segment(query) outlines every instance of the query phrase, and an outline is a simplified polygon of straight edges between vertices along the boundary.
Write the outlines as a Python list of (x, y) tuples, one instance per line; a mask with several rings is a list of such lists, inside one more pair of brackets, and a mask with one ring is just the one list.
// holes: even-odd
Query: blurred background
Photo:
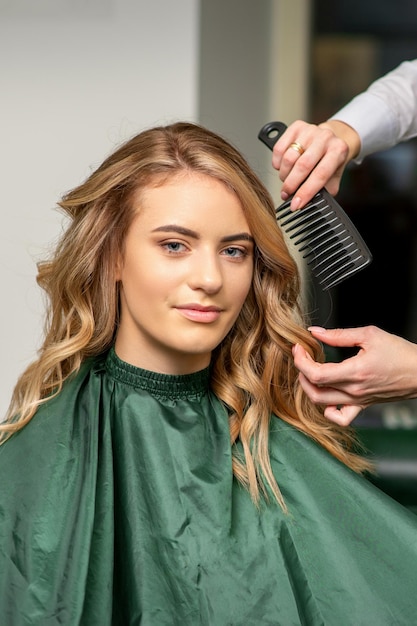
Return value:
[[(350, 0), (261, 0), (76, 0), (0, 0), (0, 168), (1, 184), (0, 275), (2, 290), (1, 306), (0, 415), (5, 412), (16, 377), (36, 353), (42, 333), (43, 300), (35, 281), (37, 260), (45, 257), (65, 225), (56, 205), (61, 195), (83, 180), (117, 144), (148, 126), (183, 119), (199, 122), (222, 134), (243, 151), (279, 204), (279, 179), (271, 167), (271, 154), (256, 138), (265, 121), (280, 120), (288, 124), (298, 118), (320, 123), (380, 76), (404, 60), (417, 58), (417, 6), (403, 0)], [(372, 266), (325, 294), (306, 276), (306, 303), (313, 322), (329, 326), (351, 326), (373, 324), (417, 342), (416, 240), (417, 200), (417, 145), (415, 139), (348, 168), (338, 199), (357, 226), (375, 257)], [(378, 476), (374, 481), (404, 503), (417, 511), (417, 413), (415, 401), (376, 406), (363, 412), (355, 425), (377, 462)]]
[[(368, 157), (358, 166), (350, 165), (346, 172), (337, 198), (364, 238), (373, 255), (373, 264), (326, 295), (311, 281), (308, 291), (312, 317), (319, 324), (334, 327), (360, 326), (374, 324), (390, 332), (417, 342), (417, 138)], [(307, 107), (309, 120), (318, 123), (330, 116), (378, 77), (393, 69), (404, 60), (417, 58), (417, 5), (399, 0), (395, 4), (387, 0), (351, 0), (349, 4), (336, 0), (313, 0), (311, 18), (311, 57), (309, 75), (310, 87)], [(360, 437), (376, 461), (377, 475), (371, 479), (391, 495), (417, 513), (417, 399), (373, 406), (362, 412), (355, 422)], [(330, 357), (335, 361), (350, 355), (341, 353)]]

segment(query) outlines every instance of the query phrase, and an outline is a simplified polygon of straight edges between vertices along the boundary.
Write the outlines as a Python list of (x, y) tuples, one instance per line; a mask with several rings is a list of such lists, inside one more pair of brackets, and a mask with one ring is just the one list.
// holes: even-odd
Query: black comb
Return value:
[[(369, 265), (372, 260), (372, 255), (360, 234), (343, 209), (329, 193), (323, 187), (302, 209), (295, 211), (290, 210), (291, 197), (276, 209), (277, 221), (306, 260), (322, 289), (328, 290)], [(287, 128), (283, 122), (271, 122), (264, 125), (257, 137), (272, 150), (275, 143)]]

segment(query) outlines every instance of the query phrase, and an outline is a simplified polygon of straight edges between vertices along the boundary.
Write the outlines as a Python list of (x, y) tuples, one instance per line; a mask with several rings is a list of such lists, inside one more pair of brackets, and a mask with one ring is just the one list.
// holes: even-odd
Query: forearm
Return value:
[(337, 121), (343, 122), (358, 132), (360, 143), (360, 149), (357, 154), (353, 156), (356, 162), (360, 162), (367, 155), (393, 146), (417, 135), (417, 60), (404, 62), (394, 70), (371, 84), (367, 90), (354, 98), (344, 107), (332, 116), (328, 123)]

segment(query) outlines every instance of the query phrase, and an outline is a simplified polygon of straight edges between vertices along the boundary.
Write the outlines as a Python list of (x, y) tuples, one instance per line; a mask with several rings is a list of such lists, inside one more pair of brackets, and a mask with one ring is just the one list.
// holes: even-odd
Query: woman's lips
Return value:
[(176, 308), (183, 316), (192, 321), (200, 322), (205, 323), (210, 323), (216, 321), (220, 317), (221, 311), (220, 307), (212, 306), (204, 306), (197, 304), (191, 303), (186, 305), (177, 306)]

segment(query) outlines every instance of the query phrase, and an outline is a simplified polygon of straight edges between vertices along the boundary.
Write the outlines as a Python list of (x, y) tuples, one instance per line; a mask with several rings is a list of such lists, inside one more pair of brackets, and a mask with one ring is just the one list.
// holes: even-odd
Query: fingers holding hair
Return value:
[[(331, 368), (326, 368), (326, 364), (316, 363), (306, 351), (301, 346), (297, 345), (293, 347), (294, 360), (296, 367), (300, 370), (299, 377), (299, 381), (301, 386), (311, 401), (324, 406), (324, 416), (328, 419), (342, 426), (348, 426), (357, 416), (364, 407), (356, 403), (352, 396), (348, 392), (344, 391), (342, 386), (334, 387), (321, 381), (330, 378), (326, 371), (334, 374), (334, 364), (329, 364)], [(340, 378), (340, 372), (337, 377)]]

